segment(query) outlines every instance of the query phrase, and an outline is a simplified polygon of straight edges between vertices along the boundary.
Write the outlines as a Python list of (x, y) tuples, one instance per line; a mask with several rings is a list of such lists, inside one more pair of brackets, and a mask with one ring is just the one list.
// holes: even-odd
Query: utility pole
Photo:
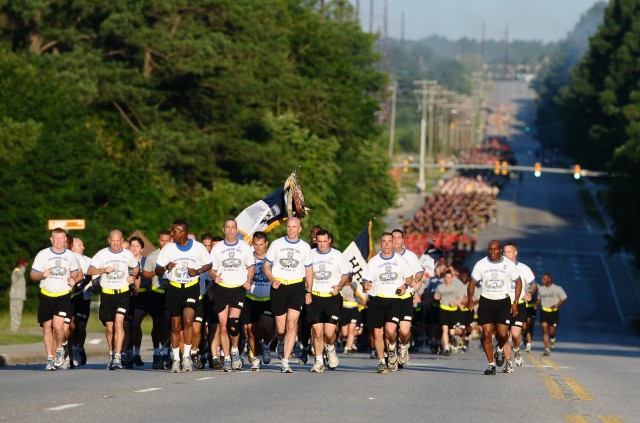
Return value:
[[(413, 91), (420, 98), (421, 110), (422, 114), (421, 121), (420, 148), (420, 157), (419, 178), (415, 188), (420, 192), (423, 192), (425, 188), (425, 147), (427, 135), (426, 133), (427, 119), (427, 108), (433, 100), (433, 93), (434, 89), (438, 82), (434, 80), (421, 80), (419, 81), (414, 81), (414, 84), (419, 85), (421, 88)], [(430, 108), (432, 112), (432, 104)]]
[(392, 100), (391, 107), (390, 128), (389, 143), (388, 151), (389, 159), (393, 161), (393, 153), (395, 138), (396, 111), (397, 87), (397, 81), (394, 80), (391, 87), (392, 91), (392, 95), (391, 100)]
[(402, 51), (404, 51), (405, 41), (405, 15), (404, 11), (402, 11), (401, 16), (401, 47)]
[(370, 0), (369, 17), (369, 32), (370, 34), (373, 33), (373, 28), (374, 8), (374, 0)]

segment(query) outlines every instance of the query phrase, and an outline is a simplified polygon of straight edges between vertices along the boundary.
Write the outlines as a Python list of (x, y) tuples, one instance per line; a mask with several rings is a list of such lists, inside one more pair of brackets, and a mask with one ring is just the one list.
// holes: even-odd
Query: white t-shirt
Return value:
[(274, 278), (285, 280), (297, 280), (306, 277), (306, 267), (312, 266), (311, 249), (309, 245), (306, 241), (299, 239), (292, 243), (286, 236), (276, 239), (269, 247), (266, 255), (266, 259), (271, 265), (271, 272)]
[(372, 282), (375, 295), (379, 295), (387, 297), (400, 298), (395, 292), (401, 285), (405, 283), (406, 279), (414, 275), (410, 266), (402, 256), (394, 252), (390, 258), (383, 258), (381, 252), (374, 256), (367, 264), (363, 280)]
[(419, 273), (423, 274), (425, 270), (422, 266), (420, 260), (415, 253), (405, 248), (401, 255), (407, 262), (412, 270), (414, 275)]
[(185, 284), (199, 280), (199, 275), (191, 276), (188, 273), (188, 268), (198, 269), (212, 262), (208, 251), (204, 245), (197, 241), (189, 239), (185, 246), (181, 246), (173, 242), (166, 245), (161, 249), (155, 266), (165, 267), (169, 262), (173, 262), (177, 265), (169, 272), (167, 272), (167, 277), (170, 282)]
[(166, 274), (160, 279), (155, 273), (156, 265), (161, 249), (157, 249), (148, 255), (144, 265), (143, 270), (147, 272), (154, 272), (154, 276), (151, 280), (153, 289), (154, 288), (166, 289)]
[(110, 247), (106, 247), (95, 254), (91, 261), (90, 267), (97, 268), (105, 268), (111, 266), (114, 270), (110, 273), (105, 273), (100, 276), (100, 284), (102, 288), (114, 290), (124, 289), (129, 286), (127, 279), (129, 275), (129, 267), (134, 267), (138, 266), (138, 262), (131, 252), (123, 248), (118, 252), (111, 251)]
[[(535, 281), (535, 277), (532, 271), (526, 264), (517, 261), (516, 265), (522, 282), (522, 288), (519, 300), (523, 299), (526, 294), (529, 291), (528, 287)], [(511, 288), (510, 295), (511, 301), (514, 301), (515, 295), (515, 281), (511, 283)]]
[(51, 269), (51, 273), (48, 277), (41, 280), (39, 284), (40, 288), (52, 293), (65, 292), (71, 289), (68, 282), (71, 272), (78, 270), (78, 260), (73, 251), (65, 249), (63, 253), (57, 253), (50, 247), (40, 251), (35, 258), (32, 266), (32, 270), (42, 272), (47, 269)]
[(511, 290), (511, 284), (521, 277), (516, 266), (513, 262), (502, 255), (500, 261), (496, 262), (491, 262), (487, 256), (476, 263), (473, 269), (471, 276), (475, 281), (482, 284), (482, 289), (481, 296), (493, 300), (503, 299), (508, 297)]
[(233, 244), (227, 244), (225, 240), (221, 242), (216, 243), (210, 254), (213, 266), (212, 268), (217, 274), (221, 276), (221, 285), (230, 288), (240, 287), (247, 281), (248, 269), (255, 264), (255, 259), (253, 253), (253, 249), (244, 241), (239, 239)]
[(332, 287), (339, 284), (343, 276), (350, 274), (351, 267), (341, 252), (335, 249), (331, 248), (325, 253), (320, 252), (317, 248), (312, 250), (312, 262), (314, 279), (312, 289), (312, 291), (323, 293), (331, 293)]

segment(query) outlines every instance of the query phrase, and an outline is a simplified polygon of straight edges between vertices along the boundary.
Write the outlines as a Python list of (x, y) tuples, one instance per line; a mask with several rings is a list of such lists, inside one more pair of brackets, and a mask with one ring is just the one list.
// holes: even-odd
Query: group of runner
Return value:
[[(527, 321), (527, 303), (531, 304), (536, 285), (531, 270), (518, 261), (515, 244), (506, 243), (504, 255), (499, 241), (491, 241), (487, 257), (477, 263), (470, 275), (463, 272), (456, 276), (449, 268), (426, 273), (417, 256), (404, 247), (404, 232), (399, 229), (380, 235), (380, 251), (367, 262), (360, 285), (352, 282), (351, 269), (343, 254), (332, 247), (333, 235), (320, 227), (313, 227), (309, 244), (300, 238), (301, 224), (297, 217), (287, 220), (286, 235), (269, 243), (265, 232), (254, 233), (251, 246), (239, 238), (235, 219), (225, 220), (222, 239), (205, 233), (200, 242), (190, 235), (187, 221), (174, 221), (171, 231), (161, 231), (157, 237), (160, 248), (145, 258), (140, 255), (144, 245), (142, 238), (132, 237), (126, 250), (121, 230), (109, 233), (108, 246), (89, 258), (80, 239), (70, 237), (61, 229), (52, 230), (51, 246), (37, 255), (29, 276), (41, 286), (38, 319), (43, 328), (43, 339), (47, 356), (47, 371), (87, 363), (83, 348), (93, 291), (100, 287), (99, 320), (104, 324), (109, 354), (108, 369), (145, 365), (140, 356), (141, 323), (146, 315), (152, 316), (153, 368), (179, 372), (208, 367), (228, 371), (244, 369), (240, 340), (245, 338), (252, 371), (271, 361), (272, 340), (284, 374), (292, 372), (290, 364), (296, 345), (301, 344), (300, 360), (305, 363), (309, 354), (315, 358), (312, 373), (339, 366), (336, 343), (341, 336), (347, 355), (357, 349), (355, 340), (366, 323), (379, 374), (407, 365), (416, 306), (422, 297), (432, 295), (437, 304), (443, 354), (450, 354), (449, 336), (468, 334), (474, 308), (478, 309), (478, 323), (482, 327), (483, 345), (489, 364), (486, 374), (491, 374), (506, 361), (504, 372), (512, 372), (511, 353), (507, 341), (511, 335), (515, 365), (522, 365), (520, 334)], [(546, 274), (541, 278), (545, 285), (539, 288), (546, 353), (554, 346), (557, 307), (566, 302), (566, 295)], [(492, 339), (494, 333), (499, 345), (494, 355)]]

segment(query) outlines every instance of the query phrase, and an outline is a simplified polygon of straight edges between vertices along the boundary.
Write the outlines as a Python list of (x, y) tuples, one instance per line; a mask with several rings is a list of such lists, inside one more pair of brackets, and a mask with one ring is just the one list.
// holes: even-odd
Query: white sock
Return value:
[(335, 345), (333, 344), (329, 345), (326, 346), (328, 352), (329, 351), (333, 351), (335, 349)]
[(324, 360), (323, 359), (323, 357), (321, 356), (316, 356), (315, 359), (316, 362)]
[(184, 356), (190, 356), (191, 350), (191, 344), (184, 344)]
[(173, 356), (173, 360), (179, 360), (180, 356), (179, 347), (177, 348), (172, 348)]
[(395, 351), (396, 347), (395, 343), (393, 344), (389, 344), (389, 351)]
[(239, 353), (239, 349), (236, 347), (232, 347), (231, 350), (232, 355), (234, 353)]

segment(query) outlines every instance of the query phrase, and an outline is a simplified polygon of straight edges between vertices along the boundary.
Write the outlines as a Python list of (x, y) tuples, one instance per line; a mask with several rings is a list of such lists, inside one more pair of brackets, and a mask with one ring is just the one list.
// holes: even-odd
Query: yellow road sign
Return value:
[(56, 228), (60, 228), (66, 230), (80, 230), (85, 229), (85, 219), (59, 219), (55, 220), (48, 220), (48, 229), (52, 230)]

